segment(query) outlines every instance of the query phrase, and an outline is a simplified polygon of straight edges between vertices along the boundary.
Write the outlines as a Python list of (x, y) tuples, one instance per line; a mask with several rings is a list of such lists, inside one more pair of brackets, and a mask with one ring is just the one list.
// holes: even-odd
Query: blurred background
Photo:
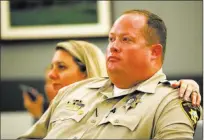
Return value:
[[(80, 37), (78, 38), (74, 37), (64, 38), (42, 39), (39, 35), (39, 39), (31, 40), (1, 40), (1, 98), (0, 96), (1, 104), (1, 138), (15, 138), (27, 130), (33, 123), (32, 117), (25, 110), (23, 106), (22, 93), (19, 88), (19, 84), (23, 83), (37, 88), (42, 93), (44, 93), (43, 84), (44, 86), (44, 76), (45, 68), (50, 62), (54, 53), (54, 49), (56, 44), (61, 41), (71, 39), (79, 39), (89, 41), (97, 45), (105, 54), (106, 47), (108, 43), (108, 39), (107, 36), (99, 37)], [(165, 21), (168, 30), (166, 54), (163, 69), (166, 74), (168, 79), (193, 79), (200, 84), (200, 93), (203, 94), (203, 85), (202, 48), (202, 1), (134, 1), (111, 1), (111, 7), (110, 12), (112, 24), (125, 10), (136, 9), (145, 9), (157, 14)], [(86, 21), (74, 21), (77, 22), (85, 22), (96, 21), (95, 14), (93, 14), (93, 17)], [(13, 14), (12, 16), (14, 20), (20, 18), (18, 14)], [(65, 10), (64, 14), (65, 18), (70, 11)], [(51, 12), (48, 16), (55, 16)], [(12, 24), (18, 24), (16, 21)], [(74, 10), (72, 15), (74, 18)], [(72, 3), (68, 6), (71, 7)], [(47, 4), (48, 8), (49, 4)]]

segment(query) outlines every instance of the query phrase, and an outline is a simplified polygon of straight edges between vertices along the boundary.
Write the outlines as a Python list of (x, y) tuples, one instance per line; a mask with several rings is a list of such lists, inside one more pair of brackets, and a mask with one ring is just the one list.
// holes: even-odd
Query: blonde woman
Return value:
[[(52, 59), (51, 65), (49, 69), (47, 70), (46, 71), (45, 82), (46, 80), (45, 86), (45, 90), (48, 100), (51, 101), (55, 96), (60, 88), (85, 79), (87, 78), (98, 77), (103, 77), (107, 76), (105, 64), (105, 58), (103, 53), (98, 47), (91, 43), (84, 41), (80, 41), (70, 40), (72, 41), (67, 41), (58, 43), (56, 46), (56, 50)], [(24, 93), (24, 105), (26, 109), (30, 112), (35, 119), (39, 119), (40, 117), (43, 113), (47, 106), (44, 102), (43, 96), (39, 94), (36, 101), (32, 101), (26, 93)], [(44, 103), (44, 108), (43, 106)]]

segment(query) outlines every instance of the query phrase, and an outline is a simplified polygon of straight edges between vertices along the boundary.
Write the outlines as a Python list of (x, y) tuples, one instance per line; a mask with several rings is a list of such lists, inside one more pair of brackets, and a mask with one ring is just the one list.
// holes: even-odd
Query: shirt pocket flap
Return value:
[(83, 110), (81, 109), (77, 111), (71, 111), (64, 109), (54, 115), (52, 117), (50, 121), (50, 123), (54, 123), (54, 122), (67, 120), (71, 119), (77, 122), (79, 122), (87, 115), (88, 111), (88, 110), (83, 109)]
[(122, 126), (126, 127), (132, 131), (135, 130), (135, 129), (139, 123), (140, 122), (141, 116), (137, 116), (131, 115), (130, 116), (124, 115), (113, 115), (111, 116), (110, 116), (106, 119), (101, 121), (98, 125), (101, 125), (109, 122), (110, 123), (115, 126)]
[(69, 118), (76, 120), (74, 121), (78, 122), (87, 115), (88, 111), (89, 110), (80, 110), (78, 111), (72, 116)]

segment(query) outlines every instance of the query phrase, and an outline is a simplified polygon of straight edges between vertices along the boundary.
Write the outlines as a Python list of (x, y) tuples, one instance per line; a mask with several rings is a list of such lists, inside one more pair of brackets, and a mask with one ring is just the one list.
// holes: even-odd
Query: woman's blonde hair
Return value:
[(75, 58), (75, 63), (77, 59), (83, 64), (85, 65), (86, 75), (87, 73), (87, 78), (98, 77), (106, 77), (107, 75), (106, 67), (105, 62), (105, 57), (102, 51), (95, 45), (91, 43), (85, 41), (71, 40), (70, 41), (66, 41), (58, 43), (55, 50), (62, 49), (68, 52)]

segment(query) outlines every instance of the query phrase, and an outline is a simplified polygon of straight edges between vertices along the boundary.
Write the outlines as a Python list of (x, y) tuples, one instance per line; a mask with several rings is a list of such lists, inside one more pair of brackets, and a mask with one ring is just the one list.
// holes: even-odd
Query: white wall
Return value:
[(28, 112), (4, 112), (2, 113), (1, 111), (1, 139), (15, 139), (21, 135), (32, 126), (33, 119), (32, 118)]

